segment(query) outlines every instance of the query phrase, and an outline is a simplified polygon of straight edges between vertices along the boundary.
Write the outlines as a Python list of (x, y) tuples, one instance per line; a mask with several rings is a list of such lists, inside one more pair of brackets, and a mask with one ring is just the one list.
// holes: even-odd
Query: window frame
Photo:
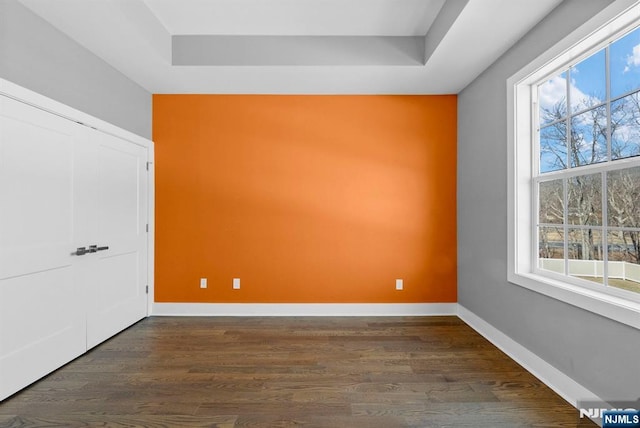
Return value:
[[(640, 21), (640, 4), (636, 1), (618, 0), (607, 7), (507, 80), (508, 206), (508, 265), (507, 278), (509, 282), (633, 327), (640, 330), (640, 300), (612, 287), (603, 290), (603, 286), (549, 271), (541, 271), (537, 266), (537, 183), (534, 179), (541, 175), (547, 178), (564, 174), (568, 171), (576, 176), (603, 171), (603, 164), (596, 164), (568, 169), (556, 174), (549, 172), (542, 174), (534, 173), (538, 169), (537, 148), (537, 113), (534, 109), (533, 101), (537, 95), (537, 84), (545, 78), (558, 73), (565, 67), (577, 63), (601, 49), (612, 39), (637, 26)], [(637, 164), (637, 159), (621, 159), (606, 164), (624, 165)]]

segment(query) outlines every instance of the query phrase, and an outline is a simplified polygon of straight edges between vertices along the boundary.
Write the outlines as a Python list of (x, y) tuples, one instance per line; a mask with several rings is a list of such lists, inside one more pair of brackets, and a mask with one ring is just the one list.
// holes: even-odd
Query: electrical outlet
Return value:
[(204, 289), (207, 288), (207, 278), (200, 278), (200, 288)]
[(396, 283), (395, 288), (397, 290), (403, 290), (403, 280), (401, 279), (396, 279)]
[(233, 289), (237, 290), (240, 289), (240, 278), (233, 278)]

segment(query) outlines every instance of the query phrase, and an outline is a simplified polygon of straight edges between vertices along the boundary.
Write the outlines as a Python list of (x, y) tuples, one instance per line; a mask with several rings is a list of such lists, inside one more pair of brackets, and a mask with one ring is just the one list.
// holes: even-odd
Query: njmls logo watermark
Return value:
[(599, 423), (604, 428), (640, 428), (640, 399), (634, 402), (616, 401), (603, 402), (593, 401), (583, 401), (578, 403), (579, 416), (580, 420), (590, 419)]

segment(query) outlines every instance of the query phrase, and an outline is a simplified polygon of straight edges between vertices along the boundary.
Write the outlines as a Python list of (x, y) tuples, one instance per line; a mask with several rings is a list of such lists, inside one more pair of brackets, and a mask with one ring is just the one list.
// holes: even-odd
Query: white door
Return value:
[(77, 162), (76, 149), (80, 144), (77, 124), (0, 95), (0, 400), (86, 351), (83, 289), (75, 278), (73, 250), (80, 245), (74, 223), (77, 209), (76, 189), (85, 185), (79, 175), (75, 173)]
[(96, 142), (95, 153), (94, 211), (92, 215), (92, 240), (88, 245), (95, 245), (97, 251), (88, 255), (86, 259), (94, 261), (89, 270), (94, 280), (89, 282), (90, 287), (87, 320), (87, 347), (91, 348), (146, 316), (147, 312), (147, 230), (147, 152), (145, 148), (99, 131), (93, 131), (92, 141)]
[(92, 347), (146, 316), (147, 234), (147, 149), (0, 95), (0, 401), (15, 392), (80, 355)]

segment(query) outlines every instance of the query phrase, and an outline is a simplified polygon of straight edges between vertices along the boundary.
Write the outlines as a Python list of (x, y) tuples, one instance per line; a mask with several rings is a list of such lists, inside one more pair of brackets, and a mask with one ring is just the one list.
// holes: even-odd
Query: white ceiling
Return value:
[(389, 94), (447, 94), (459, 92), (563, 0), (190, 0), (19, 0), (27, 7), (152, 93)]

